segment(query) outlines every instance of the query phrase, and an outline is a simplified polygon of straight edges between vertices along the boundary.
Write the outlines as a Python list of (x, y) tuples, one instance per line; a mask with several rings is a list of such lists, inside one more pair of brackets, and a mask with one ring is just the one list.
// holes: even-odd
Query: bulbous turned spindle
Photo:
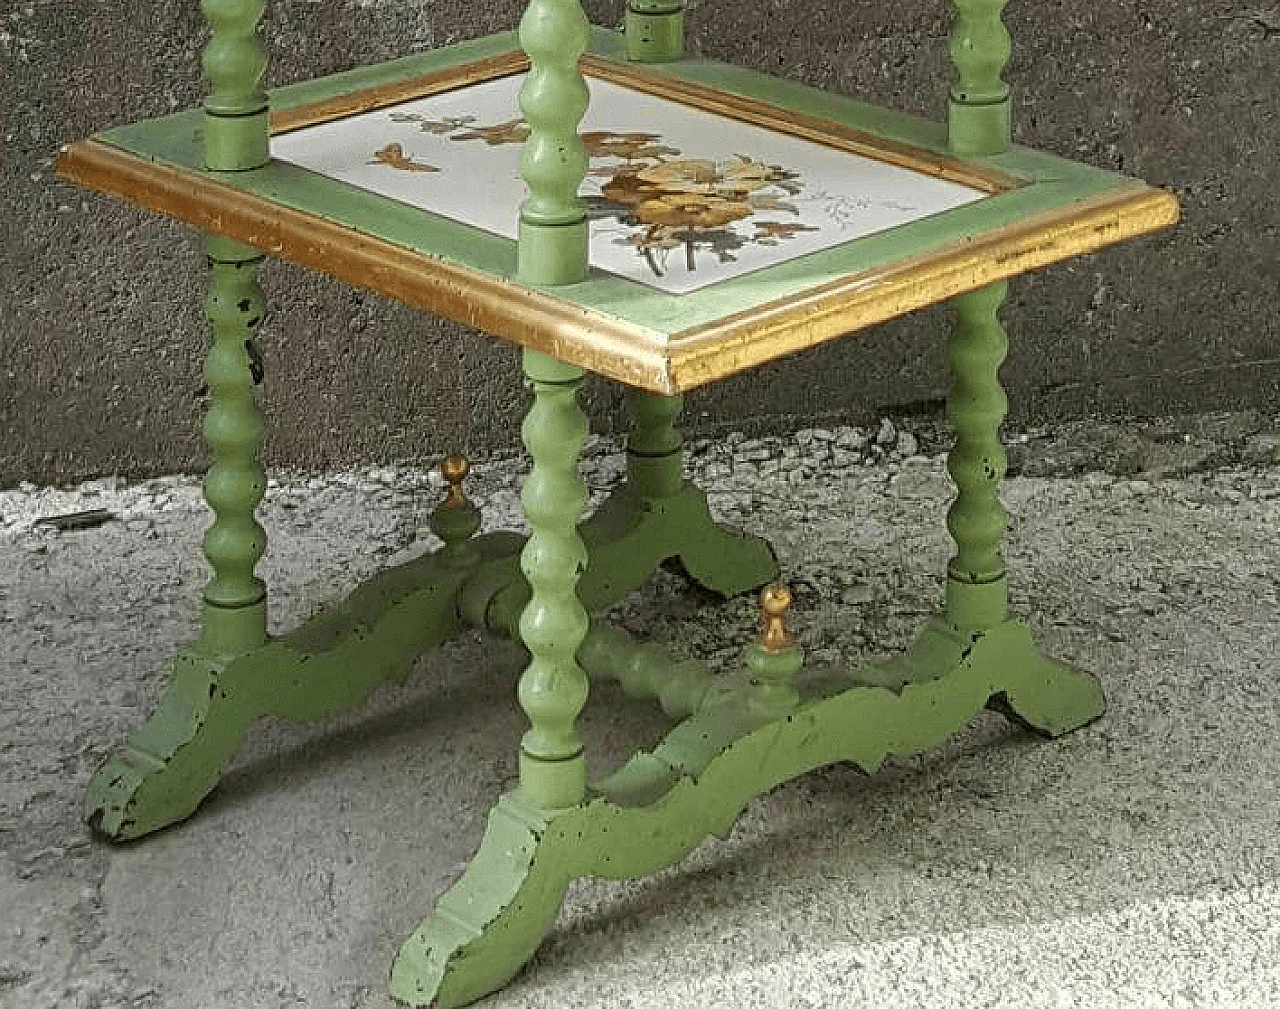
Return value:
[(949, 104), (949, 146), (954, 152), (965, 155), (994, 155), (1008, 150), (1011, 145), (1010, 89), (1001, 76), (1011, 54), (1011, 37), (1000, 16), (1007, 0), (953, 0), (956, 18), (950, 41), (950, 56), (957, 73), (957, 80), (951, 90)]
[(762, 589), (759, 599), (761, 630), (758, 640), (750, 645), (746, 651), (745, 662), (751, 687), (750, 702), (755, 709), (771, 714), (784, 715), (794, 710), (799, 700), (799, 694), (792, 681), (803, 665), (803, 654), (787, 626), (787, 617), (793, 602), (792, 592), (785, 585), (775, 584)]
[(1002, 546), (1007, 516), (999, 498), (999, 488), (1008, 466), (998, 431), (1007, 409), (1007, 400), (997, 373), (1007, 351), (1007, 337), (996, 315), (1007, 291), (1007, 283), (997, 283), (956, 298), (957, 320), (947, 348), (953, 384), (947, 402), (947, 414), (957, 438), (946, 464), (959, 492), (947, 514), (947, 526), (957, 548), (948, 568), (946, 607), (949, 623), (966, 631), (986, 630), (1005, 619), (1007, 592)]
[(470, 472), (470, 463), (463, 455), (452, 454), (442, 461), (440, 468), (448, 487), (445, 498), (433, 511), (428, 522), (429, 527), (444, 543), (442, 554), (447, 560), (471, 562), (476, 556), (474, 545), (469, 542), (482, 524), (479, 509), (466, 497), (462, 484)]
[(578, 0), (530, 0), (519, 26), (519, 40), (531, 63), (518, 100), (529, 130), (519, 165), (530, 194), (520, 208), (517, 248), (517, 275), (523, 282), (536, 285), (558, 285), (578, 282), (587, 276), (587, 218), (585, 205), (577, 194), (589, 164), (577, 127), (587, 109), (589, 94), (577, 61), (589, 42), (590, 26)]
[(255, 386), (261, 378), (260, 363), (253, 340), (266, 308), (254, 274), (261, 255), (221, 239), (209, 239), (211, 282), (205, 308), (212, 339), (204, 369), (210, 400), (203, 429), (212, 460), (204, 482), (205, 499), (216, 517), (204, 536), (204, 552), (214, 574), (204, 591), (205, 610), (202, 640), (207, 651), (233, 654), (265, 641), (265, 584), (254, 571), (266, 548), (266, 534), (254, 514), (265, 493), (266, 477), (258, 458), (265, 426), (256, 402)]
[(587, 549), (578, 532), (578, 524), (588, 500), (587, 487), (578, 470), (578, 459), (588, 434), (587, 419), (576, 402), (584, 371), (527, 348), (524, 353), (524, 370), (535, 397), (522, 426), (522, 436), (534, 464), (522, 487), (521, 502), (532, 531), (521, 555), (521, 566), (533, 594), (520, 617), (519, 631), (532, 659), (519, 681), (518, 698), (532, 725), (522, 738), (520, 761), (521, 791), (537, 806), (548, 810), (577, 804), (585, 793), (586, 769), (582, 738), (576, 720), (588, 696), (588, 680), (575, 656), (588, 630), (589, 618), (576, 593), (577, 582), (588, 561)]
[(205, 103), (205, 162), (210, 170), (237, 171), (262, 167), (269, 159), (268, 99), (262, 83), (269, 62), (257, 34), (257, 27), (265, 12), (265, 0), (204, 0), (201, 5), (213, 36), (203, 52), (202, 65), (213, 88)]

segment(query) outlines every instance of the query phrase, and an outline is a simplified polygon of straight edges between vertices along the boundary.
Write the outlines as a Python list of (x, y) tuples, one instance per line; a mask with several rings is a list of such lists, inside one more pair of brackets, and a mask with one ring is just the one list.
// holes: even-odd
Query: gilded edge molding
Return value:
[(66, 147), (58, 160), (58, 171), (69, 179), (308, 267), (647, 391), (671, 396), (985, 285), (1169, 226), (1179, 219), (1178, 201), (1171, 193), (1139, 184), (1069, 205), (911, 259), (856, 274), (750, 310), (668, 336), (440, 258), (412, 250), (234, 188), (214, 178), (142, 159), (94, 139)]
[[(1138, 183), (1064, 206), (918, 256), (859, 273), (683, 331), (664, 334), (445, 259), (415, 251), (230, 186), (215, 177), (138, 157), (92, 138), (63, 149), (57, 170), (68, 179), (286, 259), (638, 388), (666, 396), (680, 393), (989, 284), (1166, 227), (1178, 221), (1179, 205), (1173, 194)], [(588, 54), (580, 60), (584, 73), (666, 98), (992, 192), (1011, 189), (1018, 180), (994, 169), (896, 143), (820, 118)], [(273, 113), (270, 124), (277, 134), (526, 70), (528, 59), (518, 50)]]
[(826, 342), (852, 332), (1002, 280), (1170, 226), (1179, 220), (1180, 206), (1174, 194), (1139, 183), (1030, 217), (1020, 222), (875, 269), (864, 271), (702, 326), (671, 334), (666, 347), (671, 388), (683, 391)]
[(665, 393), (668, 387), (664, 335), (444, 259), (413, 250), (240, 190), (209, 176), (145, 160), (94, 139), (66, 147), (58, 160), (58, 173), (83, 185), (178, 219), (205, 232), (220, 234), (278, 257), (464, 324), (636, 387)]

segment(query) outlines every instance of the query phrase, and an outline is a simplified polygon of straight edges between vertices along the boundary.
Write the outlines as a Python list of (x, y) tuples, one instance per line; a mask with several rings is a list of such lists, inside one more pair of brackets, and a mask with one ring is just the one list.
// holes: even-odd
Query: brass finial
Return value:
[(765, 588), (761, 593), (759, 602), (763, 627), (760, 643), (766, 652), (774, 654), (793, 648), (795, 641), (786, 626), (786, 617), (793, 601), (792, 593), (786, 585), (774, 584)]
[(462, 488), (462, 482), (470, 472), (470, 463), (463, 455), (453, 454), (446, 457), (441, 464), (441, 472), (449, 485), (446, 499), (441, 505), (446, 508), (453, 509), (459, 508), (468, 503)]

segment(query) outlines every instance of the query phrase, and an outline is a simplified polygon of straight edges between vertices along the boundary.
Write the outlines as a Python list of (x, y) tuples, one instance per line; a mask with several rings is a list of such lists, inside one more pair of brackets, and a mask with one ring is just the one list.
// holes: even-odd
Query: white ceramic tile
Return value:
[[(581, 133), (652, 134), (656, 139), (632, 138), (631, 161), (620, 155), (621, 138), (600, 138), (581, 192), (592, 206), (590, 257), (594, 266), (672, 293), (682, 293), (973, 202), (986, 195), (977, 190), (590, 78), (591, 102)], [(518, 208), (526, 193), (518, 172), (523, 128), (516, 97), (525, 75), (516, 75), (273, 137), (272, 155), (316, 172), (509, 238), (515, 238)]]

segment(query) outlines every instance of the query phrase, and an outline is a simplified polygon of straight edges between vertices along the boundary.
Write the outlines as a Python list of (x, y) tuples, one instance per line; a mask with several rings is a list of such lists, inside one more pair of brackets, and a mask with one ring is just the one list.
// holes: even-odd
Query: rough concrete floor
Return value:
[[(643, 881), (578, 883), (531, 968), (486, 1004), (496, 1007), (589, 1006), (1163, 1007), (1280, 1006), (1280, 597), (1280, 479), (1274, 431), (1254, 433), (1234, 464), (1178, 476), (1210, 459), (1187, 435), (1162, 455), (1129, 454), (1116, 474), (1053, 475), (1067, 452), (1114, 464), (1116, 432), (1079, 429), (1014, 438), (1019, 475), (1006, 484), (1015, 610), (1033, 621), (1047, 650), (1099, 675), (1112, 705), (1105, 719), (1059, 742), (1040, 741), (988, 714), (934, 753), (893, 763), (869, 779), (842, 765), (810, 774), (753, 803), (726, 841), (707, 841), (679, 865)], [(89, 773), (155, 703), (162, 660), (192, 631), (204, 570), (197, 548), (205, 518), (195, 480), (177, 477), (128, 487), (110, 479), (68, 490), (23, 488), (0, 497), (0, 1004), (7, 1009), (382, 1007), (389, 960), (478, 844), (487, 806), (513, 779), (521, 719), (512, 693), (519, 662), (513, 648), (466, 638), (427, 658), (405, 688), (382, 690), (367, 707), (327, 726), (258, 725), (221, 788), (193, 820), (136, 844), (115, 847), (90, 837), (79, 815)], [(797, 598), (794, 626), (813, 661), (849, 660), (902, 648), (938, 598), (949, 545), (941, 519), (950, 491), (938, 443), (890, 429), (839, 429), (700, 449), (691, 461), (721, 518), (775, 539)], [(273, 481), (262, 513), (272, 544), (262, 568), (274, 587), (274, 625), (285, 629), (386, 562), (413, 552), (413, 532), (439, 493), (434, 474), (385, 469)], [(667, 572), (618, 609), (629, 627), (732, 671), (755, 624), (750, 600), (715, 603)], [(610, 765), (663, 729), (655, 710), (598, 689), (584, 718), (596, 767)], [(493, 526), (517, 524), (515, 469), (508, 460), (480, 461), (470, 486)], [(35, 517), (95, 506), (118, 516), (102, 527), (63, 534), (32, 524)], [(618, 476), (622, 460), (602, 442), (587, 459), (588, 478), (598, 492)]]

